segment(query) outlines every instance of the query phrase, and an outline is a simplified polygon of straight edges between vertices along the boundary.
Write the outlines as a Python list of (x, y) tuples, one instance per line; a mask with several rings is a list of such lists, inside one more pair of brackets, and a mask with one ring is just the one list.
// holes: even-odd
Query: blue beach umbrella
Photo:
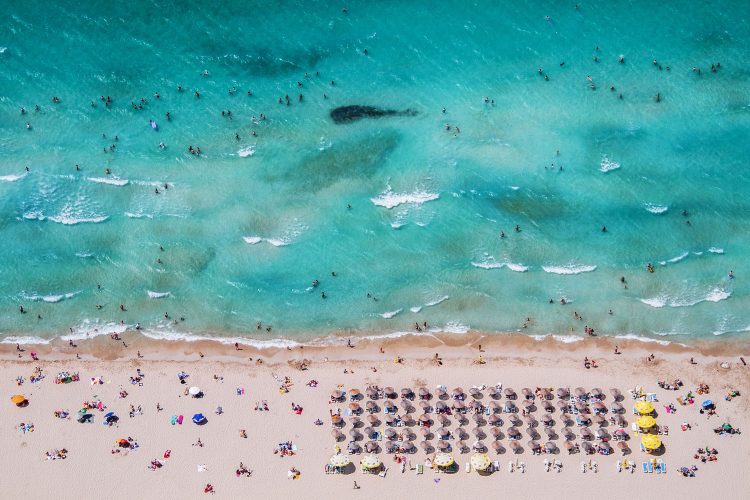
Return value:
[(193, 415), (192, 420), (195, 424), (200, 425), (207, 423), (207, 420), (205, 416), (201, 413), (196, 413), (198, 414)]
[(704, 402), (703, 400), (702, 407), (705, 409), (713, 408), (714, 404), (712, 400), (705, 400)]

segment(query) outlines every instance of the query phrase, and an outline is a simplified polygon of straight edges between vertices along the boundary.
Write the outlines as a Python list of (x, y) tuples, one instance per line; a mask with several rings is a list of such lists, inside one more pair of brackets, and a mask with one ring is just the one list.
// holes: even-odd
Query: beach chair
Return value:
[(647, 393), (646, 396), (646, 401), (653, 402), (654, 402), (658, 401), (656, 393)]
[[(656, 474), (661, 474), (661, 467), (659, 463), (657, 463), (655, 469)], [(652, 466), (653, 468), (653, 465)]]
[(642, 462), (642, 469), (643, 473), (648, 473), (648, 463), (646, 462)]
[(587, 468), (586, 464), (583, 460), (580, 464), (580, 469), (581, 473), (585, 473)]
[(653, 464), (652, 466), (651, 462), (647, 462), (648, 473), (653, 473), (654, 471)]
[(390, 469), (386, 467), (382, 468), (384, 469), (377, 475), (384, 478), (385, 477), (387, 472)]
[(669, 431), (669, 427), (665, 425), (666, 426), (660, 426), (660, 430), (662, 431), (663, 435), (668, 435)]
[(667, 472), (667, 468), (666, 463), (662, 462), (660, 462), (660, 466), (662, 474), (666, 474)]
[(418, 475), (422, 475), (424, 472), (424, 465), (422, 464), (418, 464), (416, 465), (415, 474)]
[(494, 461), (493, 466), (493, 471), (498, 472), (500, 471), (500, 462), (498, 461)]
[(471, 471), (471, 463), (469, 462), (468, 461), (465, 465), (465, 471), (466, 473), (470, 473)]

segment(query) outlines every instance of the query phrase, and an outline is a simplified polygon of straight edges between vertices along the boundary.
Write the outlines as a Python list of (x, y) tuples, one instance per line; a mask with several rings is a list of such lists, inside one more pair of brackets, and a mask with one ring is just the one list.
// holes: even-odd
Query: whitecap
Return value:
[(673, 258), (669, 259), (665, 261), (660, 261), (659, 263), (663, 266), (667, 265), (669, 263), (675, 263), (679, 262), (689, 256), (689, 252), (683, 252), (683, 253)]
[(655, 343), (666, 346), (671, 344), (672, 342), (664, 340), (660, 340), (647, 337), (640, 336), (633, 334), (627, 334), (621, 335), (614, 336), (614, 338), (628, 340), (634, 340), (646, 343)]
[(242, 239), (247, 243), (251, 245), (254, 245), (259, 243), (264, 240), (263, 239), (262, 237), (256, 236), (247, 236)]
[(126, 179), (121, 179), (116, 177), (104, 178), (91, 178), (91, 177), (86, 179), (90, 182), (99, 183), (117, 186), (125, 186), (130, 182)]
[(470, 326), (462, 324), (460, 321), (450, 321), (438, 331), (442, 331), (448, 333), (460, 334), (464, 334), (470, 331)]
[(509, 263), (504, 263), (505, 267), (512, 271), (519, 272), (524, 272), (528, 271), (529, 267), (521, 264)]
[(94, 253), (92, 252), (76, 252), (75, 255), (76, 257), (83, 258), (89, 258), (94, 256)]
[(594, 271), (597, 267), (596, 265), (569, 265), (567, 266), (542, 266), (543, 270), (548, 273), (564, 275), (575, 275), (583, 273), (590, 272)]
[(503, 264), (501, 263), (489, 261), (490, 262), (471, 262), (471, 265), (478, 268), (487, 269), (498, 269), (503, 267)]
[(253, 146), (248, 146), (237, 151), (238, 156), (243, 158), (253, 156), (255, 153), (255, 147)]
[(620, 168), (620, 164), (616, 162), (609, 160), (608, 156), (603, 156), (600, 165), (600, 171), (605, 173)]
[[(58, 223), (65, 225), (74, 225), (84, 223), (100, 223), (105, 221), (110, 217), (106, 216), (86, 217), (80, 218), (64, 216), (51, 216), (47, 217), (50, 221)], [(44, 220), (44, 216), (42, 216), (40, 220)]]
[(674, 308), (681, 307), (688, 307), (696, 305), (703, 302), (717, 302), (728, 299), (731, 295), (731, 292), (719, 287), (714, 287), (706, 294), (701, 296), (675, 297), (668, 294), (661, 294), (652, 298), (640, 299), (641, 302), (651, 307), (657, 308), (670, 307)]
[(420, 205), (426, 202), (435, 200), (439, 198), (439, 194), (422, 191), (415, 191), (411, 193), (393, 193), (389, 186), (389, 188), (376, 198), (371, 198), (371, 202), (375, 205), (391, 209), (403, 204), (413, 204)]
[(14, 182), (19, 180), (27, 176), (28, 172), (23, 172), (25, 173), (14, 175), (10, 175), (0, 176), (0, 181), (7, 182)]
[(407, 225), (405, 222), (393, 222), (392, 224), (391, 222), (391, 227), (394, 229), (399, 229)]
[(124, 214), (129, 218), (135, 218), (139, 219), (140, 218), (144, 218), (153, 219), (154, 217), (152, 214), (140, 213), (125, 212)]
[(279, 247), (288, 245), (289, 244), (285, 241), (281, 239), (273, 238), (266, 238), (265, 241), (272, 245), (276, 247)]
[(280, 338), (274, 339), (254, 339), (242, 337), (218, 337), (179, 332), (163, 329), (142, 329), (140, 332), (143, 336), (155, 340), (160, 340), (184, 342), (211, 341), (220, 343), (226, 345), (234, 345), (235, 343), (259, 349), (265, 349), (274, 348), (278, 349), (295, 348), (302, 345), (295, 341)]
[(668, 206), (659, 205), (648, 203), (644, 204), (644, 206), (647, 211), (653, 214), (662, 214), (668, 211)]
[(386, 312), (379, 315), (385, 319), (390, 319), (401, 313), (403, 309), (397, 309), (397, 310)]
[(46, 339), (36, 336), (8, 336), (0, 340), (0, 344), (10, 344), (29, 345), (33, 345), (44, 344), (45, 345), (50, 343), (50, 339)]
[(719, 247), (711, 247), (707, 250), (711, 253), (716, 254), (724, 254), (724, 249)]
[(531, 338), (537, 341), (542, 341), (548, 338), (551, 338), (559, 342), (568, 344), (569, 343), (573, 343), (583, 341), (584, 337), (573, 335), (565, 335), (549, 334), (544, 335), (530, 335)]
[(422, 310), (422, 306), (413, 306), (415, 307), (411, 307), (410, 310), (413, 313), (418, 313)]
[(449, 295), (445, 295), (435, 300), (425, 303), (424, 307), (430, 307), (435, 306), (449, 299)]
[(155, 299), (166, 298), (171, 296), (171, 292), (156, 292), (148, 290), (147, 289), (147, 294), (150, 299)]
[(67, 299), (71, 299), (80, 293), (80, 291), (75, 291), (77, 292), (72, 292), (60, 294), (51, 294), (47, 295), (35, 294), (28, 294), (22, 291), (21, 296), (24, 300), (35, 301), (40, 301), (48, 303), (57, 303)]

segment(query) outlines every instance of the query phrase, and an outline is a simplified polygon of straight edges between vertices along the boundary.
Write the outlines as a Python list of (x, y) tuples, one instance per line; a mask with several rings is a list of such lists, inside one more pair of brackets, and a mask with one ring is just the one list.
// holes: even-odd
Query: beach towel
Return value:
[(179, 415), (177, 419), (177, 423), (180, 425), (182, 425), (183, 421), (183, 415)]
[(171, 425), (175, 425), (177, 420), (177, 416), (176, 415), (172, 415), (171, 418)]

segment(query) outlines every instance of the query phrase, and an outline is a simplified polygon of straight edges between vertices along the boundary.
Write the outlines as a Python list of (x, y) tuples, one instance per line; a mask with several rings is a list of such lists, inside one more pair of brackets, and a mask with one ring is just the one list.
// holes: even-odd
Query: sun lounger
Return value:
[(668, 435), (669, 431), (669, 427), (667, 426), (660, 426), (660, 429), (663, 434), (664, 435)]
[(646, 396), (646, 401), (653, 402), (654, 402), (658, 401), (656, 393), (647, 393)]
[(585, 473), (587, 468), (586, 464), (583, 460), (580, 464), (580, 471), (583, 473)]
[(494, 461), (493, 466), (493, 471), (500, 471), (500, 462), (498, 461)]
[(663, 462), (659, 465), (661, 465), (661, 469), (663, 474), (666, 474), (667, 472), (667, 468), (666, 463)]
[(465, 465), (465, 471), (466, 473), (470, 473), (471, 471), (471, 463), (469, 462), (468, 461)]
[(649, 461), (647, 464), (648, 469), (648, 473), (653, 473), (654, 471), (653, 466)]
[(643, 462), (642, 465), (642, 469), (643, 473), (648, 473), (648, 464), (647, 462)]
[(387, 472), (390, 469), (386, 467), (377, 475), (384, 478), (385, 477)]
[(415, 473), (416, 475), (420, 475), (424, 473), (424, 465), (422, 464), (417, 464), (416, 466)]

